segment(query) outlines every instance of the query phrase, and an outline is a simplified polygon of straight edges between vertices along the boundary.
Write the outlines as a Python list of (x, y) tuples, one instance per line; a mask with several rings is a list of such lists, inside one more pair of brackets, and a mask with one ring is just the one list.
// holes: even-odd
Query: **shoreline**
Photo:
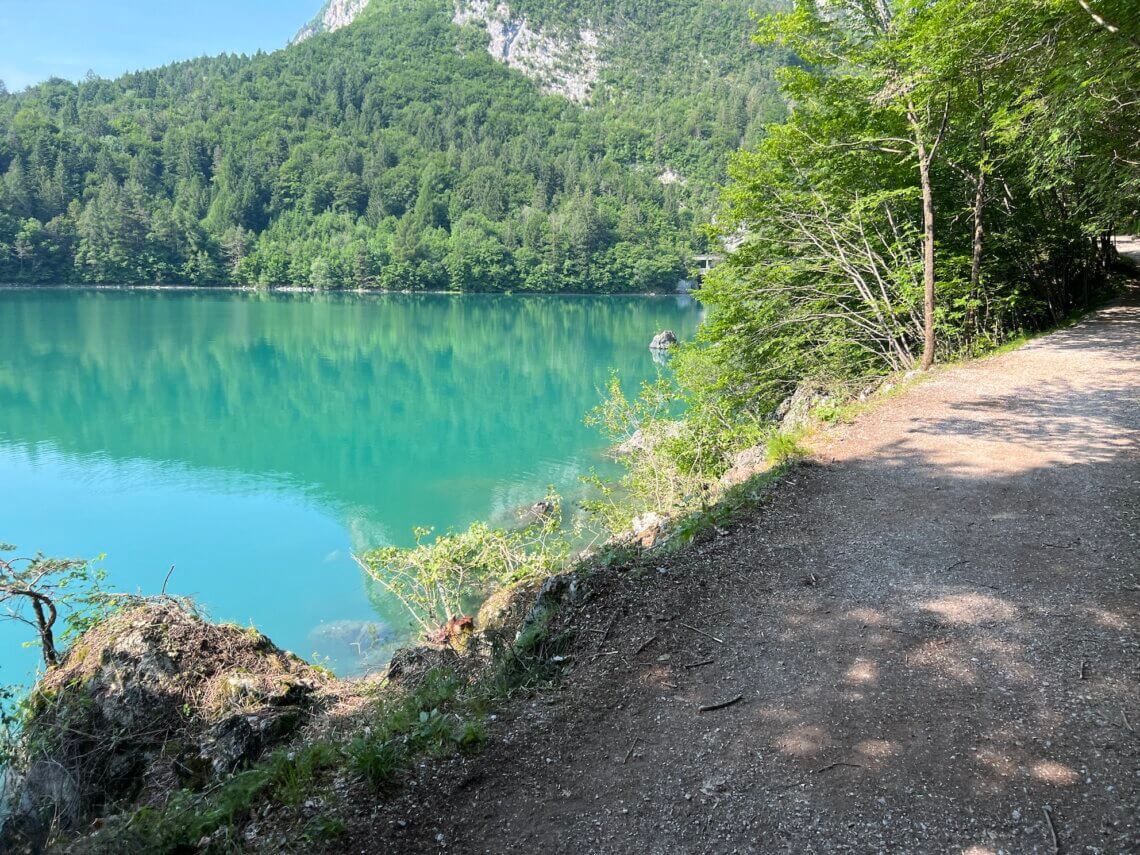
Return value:
[(303, 286), (278, 286), (264, 287), (237, 285), (173, 285), (167, 284), (123, 285), (82, 283), (74, 284), (40, 284), (0, 283), (0, 291), (51, 291), (178, 292), (211, 292), (234, 293), (354, 295), (362, 296), (413, 295), (457, 296), (566, 297), (694, 297), (696, 291), (648, 292), (625, 291), (613, 292), (549, 291), (486, 291), (391, 289), (369, 288), (344, 288), (326, 289)]

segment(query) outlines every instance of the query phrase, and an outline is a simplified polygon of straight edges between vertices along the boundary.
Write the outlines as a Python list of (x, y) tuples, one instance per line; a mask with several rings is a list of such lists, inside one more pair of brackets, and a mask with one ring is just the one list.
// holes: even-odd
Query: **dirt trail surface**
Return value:
[(814, 460), (790, 476), (759, 510), (718, 538), (632, 572), (604, 572), (569, 617), (577, 630), (572, 669), (562, 688), (512, 706), (493, 723), (490, 745), (481, 756), (425, 764), (401, 797), (377, 810), (368, 838), (348, 837), (362, 851), (676, 853), (789, 852), (1140, 853), (1140, 682), (1140, 305), (1125, 302), (1004, 356), (945, 370), (816, 441)]

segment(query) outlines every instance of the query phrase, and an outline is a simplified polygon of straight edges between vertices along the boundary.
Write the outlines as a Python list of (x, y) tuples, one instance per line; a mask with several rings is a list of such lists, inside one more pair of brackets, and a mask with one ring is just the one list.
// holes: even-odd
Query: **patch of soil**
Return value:
[(943, 371), (859, 419), (816, 439), (813, 461), (786, 479), (763, 507), (725, 535), (685, 552), (594, 576), (583, 599), (560, 616), (577, 633), (562, 688), (509, 704), (492, 724), (490, 745), (482, 755), (422, 763), (403, 792), (389, 801), (349, 790), (346, 833), (327, 845), (328, 852), (969, 852), (1140, 852), (1138, 819), (1140, 596), (1140, 308), (1119, 304), (1008, 355)]

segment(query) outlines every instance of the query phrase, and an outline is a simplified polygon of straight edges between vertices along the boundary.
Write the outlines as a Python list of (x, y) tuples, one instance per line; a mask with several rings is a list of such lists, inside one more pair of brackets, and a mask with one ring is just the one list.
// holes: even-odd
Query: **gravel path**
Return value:
[(489, 748), (478, 757), (425, 765), (404, 795), (375, 814), (367, 838), (349, 837), (364, 851), (676, 853), (779, 852), (1140, 853), (1140, 633), (1140, 305), (1124, 302), (1003, 356), (942, 371), (816, 443), (815, 459), (778, 488), (764, 507), (720, 538), (640, 570), (604, 574), (571, 617), (578, 630), (573, 669), (561, 689), (513, 706), (495, 722)]

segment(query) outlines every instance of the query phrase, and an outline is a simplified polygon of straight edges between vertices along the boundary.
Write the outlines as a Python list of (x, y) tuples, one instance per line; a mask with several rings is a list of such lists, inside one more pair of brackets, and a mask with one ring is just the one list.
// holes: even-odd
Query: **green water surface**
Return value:
[[(307, 658), (316, 655), (344, 673), (360, 670), (411, 629), (406, 618), (351, 562), (352, 551), (411, 542), (413, 526), (460, 527), (478, 519), (510, 520), (516, 508), (540, 499), (549, 483), (572, 495), (582, 473), (605, 465), (601, 438), (581, 421), (613, 368), (635, 383), (660, 371), (646, 345), (664, 327), (689, 337), (700, 312), (689, 298), (405, 295), (300, 295), (194, 291), (0, 290), (0, 539), (34, 552), (85, 557), (104, 553), (111, 588), (157, 594), (172, 563), (170, 592), (195, 596), (215, 619), (255, 624), (281, 645)], [(37, 663), (34, 651), (20, 648), (27, 629), (0, 624), (0, 683), (23, 682)]]

